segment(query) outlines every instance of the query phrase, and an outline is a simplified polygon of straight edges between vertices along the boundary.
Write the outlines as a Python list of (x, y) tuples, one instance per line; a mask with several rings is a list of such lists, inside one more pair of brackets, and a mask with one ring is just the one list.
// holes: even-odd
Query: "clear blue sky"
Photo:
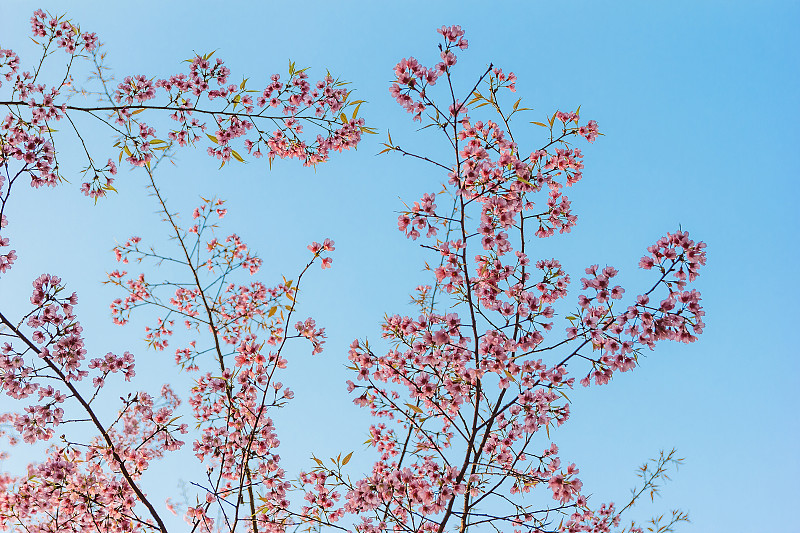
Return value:
[[(792, 306), (798, 302), (798, 133), (800, 81), (800, 1), (557, 2), (302, 2), (302, 10), (278, 2), (34, 2), (5, 0), (0, 8), (0, 44), (31, 60), (28, 19), (35, 8), (67, 13), (85, 30), (98, 32), (116, 75), (164, 76), (182, 70), (181, 60), (216, 48), (237, 78), (265, 79), (272, 72), (285, 73), (289, 58), (321, 76), (326, 68), (346, 79), (365, 101), (360, 114), (381, 133), (314, 171), (292, 163), (235, 165), (222, 170), (200, 150), (179, 152), (175, 166), (160, 174), (174, 207), (193, 207), (199, 194), (226, 197), (230, 213), (225, 228), (238, 233), (265, 259), (264, 282), (292, 275), (307, 258), (306, 243), (330, 236), (337, 244), (332, 271), (313, 271), (303, 299), (303, 311), (327, 328), (329, 338), (324, 355), (312, 359), (302, 346), (290, 360), (295, 402), (276, 418), (288, 472), (309, 464), (307, 457), (356, 450), (355, 464), (366, 465), (367, 416), (352, 405), (345, 389), (346, 346), (355, 338), (378, 339), (381, 316), (407, 310), (408, 294), (426, 279), (421, 271), (424, 255), (396, 231), (396, 210), (437, 188), (444, 177), (419, 163), (376, 154), (388, 128), (404, 148), (435, 152), (434, 138), (415, 130), (387, 90), (395, 62), (411, 55), (431, 64), (436, 61), (437, 26), (459, 24), (466, 30), (471, 49), (461, 55), (456, 71), (466, 89), (489, 61), (518, 74), (517, 91), (538, 121), (552, 111), (580, 108), (582, 117), (596, 120), (605, 136), (586, 148), (584, 180), (569, 194), (580, 220), (573, 233), (552, 243), (536, 243), (543, 257), (560, 257), (577, 280), (587, 264), (612, 264), (621, 270), (630, 293), (646, 281), (635, 267), (646, 246), (679, 225), (708, 244), (708, 264), (698, 281), (707, 314), (707, 330), (694, 345), (661, 345), (635, 372), (619, 376), (607, 387), (575, 391), (570, 422), (553, 434), (565, 460), (576, 462), (593, 501), (624, 501), (635, 481), (634, 468), (663, 448), (677, 447), (686, 462), (653, 506), (643, 506), (638, 518), (677, 506), (690, 511), (693, 522), (681, 531), (725, 532), (800, 531), (792, 505), (798, 498), (799, 461), (797, 315)], [(9, 231), (21, 259), (0, 282), (0, 307), (15, 316), (26, 308), (30, 281), (44, 271), (61, 275), (80, 296), (78, 309), (90, 348), (97, 353), (135, 351), (140, 366), (160, 364), (146, 379), (169, 380), (170, 357), (145, 351), (140, 323), (122, 330), (110, 324), (108, 304), (117, 294), (99, 283), (114, 266), (111, 247), (133, 234), (156, 238), (165, 234), (138, 173), (121, 172), (117, 195), (94, 207), (77, 190), (78, 179), (54, 191), (23, 191), (12, 200)], [(192, 471), (167, 466), (152, 475), (167, 495), (178, 479), (192, 480)]]

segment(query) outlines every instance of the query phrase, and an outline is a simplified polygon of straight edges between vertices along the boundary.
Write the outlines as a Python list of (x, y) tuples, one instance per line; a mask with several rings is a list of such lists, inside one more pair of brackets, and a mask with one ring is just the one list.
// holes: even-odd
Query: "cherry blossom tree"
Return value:
[[(124, 324), (133, 308), (149, 303), (167, 309), (166, 316), (147, 334), (153, 348), (165, 350), (172, 316), (182, 316), (186, 326), (211, 337), (219, 371), (199, 377), (189, 402), (203, 431), (192, 447), (200, 462), (215, 464), (208, 469), (204, 500), (224, 502), (236, 495), (235, 510), (224, 515), (230, 529), (262, 530), (269, 517), (256, 517), (257, 497), (282, 498), (284, 481), (270, 450), (277, 444), (266, 410), (283, 405), (293, 394), (271, 377), (287, 363), (281, 353), (288, 338), (305, 337), (315, 353), (321, 351), (325, 332), (310, 318), (293, 323), (295, 295), (305, 272), (316, 261), (329, 268), (334, 244), (328, 239), (311, 245), (312, 259), (295, 280), (268, 287), (261, 283), (232, 283), (241, 271), (254, 275), (262, 263), (235, 234), (216, 239), (213, 218), (221, 219), (226, 213), (222, 200), (207, 200), (193, 214), (197, 223), (183, 228), (162, 197), (154, 172), (158, 162), (182, 146), (204, 144), (209, 154), (224, 163), (245, 160), (235, 147), (251, 157), (298, 159), (306, 166), (326, 162), (332, 153), (354, 148), (369, 130), (356, 115), (360, 102), (351, 100), (343, 82), (329, 74), (312, 85), (305, 70), (290, 64), (288, 80), (272, 74), (265, 88), (253, 89), (246, 79), (234, 85), (225, 63), (209, 54), (189, 59), (188, 71), (156, 80), (143, 75), (129, 76), (114, 86), (96, 33), (85, 32), (70, 20), (37, 10), (31, 20), (34, 41), (42, 48), (41, 57), (31, 70), (24, 70), (19, 56), (10, 49), (0, 49), (0, 69), (6, 89), (0, 103), (7, 111), (0, 127), (0, 217), (2, 224), (0, 274), (12, 269), (16, 256), (5, 230), (9, 223), (4, 212), (15, 184), (27, 178), (32, 187), (55, 186), (65, 179), (56, 146), (55, 122), (67, 122), (72, 132), (66, 140), (78, 144), (87, 158), (81, 190), (96, 201), (115, 189), (112, 184), (121, 160), (144, 171), (164, 217), (178, 244), (177, 255), (159, 256), (151, 249), (143, 252), (136, 237), (116, 249), (118, 260), (154, 258), (180, 264), (191, 281), (150, 287), (142, 275), (130, 280), (117, 269), (108, 278), (128, 293), (112, 305), (115, 323)], [(97, 403), (109, 401), (103, 388), (117, 374), (127, 382), (135, 376), (135, 359), (130, 352), (87, 358), (82, 329), (75, 313), (77, 297), (57, 275), (43, 274), (33, 281), (32, 308), (13, 319), (8, 309), (0, 309), (0, 320), (6, 330), (0, 365), (3, 392), (22, 407), (0, 417), (10, 442), (49, 443), (45, 459), (29, 466), (24, 476), (3, 475), (0, 481), (0, 528), (30, 531), (166, 531), (163, 505), (150, 501), (140, 478), (155, 460), (183, 448), (188, 425), (173, 414), (183, 400), (166, 384), (155, 394), (135, 390), (122, 397), (118, 416), (109, 420), (102, 417)], [(115, 136), (114, 158), (98, 157), (86, 142), (75, 115), (88, 115)], [(196, 357), (208, 358), (208, 346), (198, 351), (193, 340), (175, 356), (188, 371), (198, 370)], [(203, 530), (212, 530), (203, 505), (186, 511), (187, 520)], [(81, 65), (88, 66), (87, 86), (77, 86), (73, 74)], [(77, 96), (97, 96), (99, 104), (86, 106), (72, 103)], [(175, 289), (172, 295), (159, 300), (164, 289)], [(228, 356), (235, 356), (235, 367), (229, 367)], [(45, 71), (57, 82), (48, 84)]]
[[(119, 266), (107, 279), (121, 294), (110, 306), (115, 324), (125, 325), (149, 308), (146, 340), (154, 350), (174, 352), (175, 370), (189, 373), (194, 383), (190, 390), (131, 391), (120, 398), (116, 416), (105, 417), (96, 406), (115, 399), (106, 384), (135, 378), (135, 358), (130, 352), (88, 355), (75, 310), (77, 298), (55, 274), (36, 278), (29, 310), (14, 318), (4, 302), (0, 317), (7, 330), (0, 360), (1, 389), (21, 407), (2, 416), (8, 440), (48, 444), (46, 454), (23, 474), (0, 477), (0, 529), (18, 531), (168, 531), (165, 512), (182, 514), (188, 531), (269, 531), (333, 529), (364, 533), (511, 530), (515, 532), (644, 531), (634, 523), (621, 527), (622, 516), (643, 494), (655, 494), (669, 467), (681, 462), (672, 451), (641, 467), (642, 482), (625, 505), (589, 502), (576, 465), (562, 460), (550, 429), (569, 421), (571, 387), (608, 384), (615, 373), (634, 370), (643, 352), (664, 339), (692, 343), (704, 328), (699, 294), (691, 285), (705, 261), (705, 246), (680, 230), (657, 239), (638, 265), (655, 273), (652, 284), (627, 297), (612, 266), (588, 265), (577, 298), (568, 293), (571, 279), (557, 259), (531, 257), (532, 241), (567, 233), (578, 222), (565, 191), (582, 180), (583, 156), (575, 141), (595, 141), (600, 134), (595, 121), (582, 122), (578, 112), (557, 112), (535, 127), (546, 133), (540, 146), (524, 149), (516, 143), (511, 123), (525, 110), (520, 101), (505, 102), (516, 89), (516, 76), (492, 65), (465, 87), (454, 78), (457, 54), (469, 47), (460, 26), (442, 27), (439, 59), (430, 67), (411, 57), (398, 62), (390, 94), (425, 128), (440, 135), (442, 151), (417, 155), (388, 139), (383, 153), (421, 159), (446, 180), (440, 193), (426, 193), (398, 216), (398, 229), (433, 255), (428, 283), (414, 289), (418, 316), (386, 316), (380, 348), (364, 339), (352, 342), (348, 356), (354, 377), (346, 384), (356, 403), (378, 420), (370, 427), (368, 445), (377, 455), (369, 473), (349, 473), (351, 453), (327, 463), (315, 458), (309, 469), (293, 477), (281, 468), (278, 432), (269, 413), (288, 404), (295, 394), (281, 381), (290, 339), (307, 340), (314, 354), (322, 351), (326, 331), (311, 318), (297, 318), (296, 303), (300, 287), (314, 262), (328, 269), (335, 244), (329, 238), (309, 245), (310, 260), (295, 277), (270, 286), (253, 280), (263, 263), (236, 233), (221, 233), (224, 200), (205, 197), (185, 224), (162, 196), (155, 174), (158, 161), (186, 144), (208, 144), (207, 152), (223, 162), (243, 159), (234, 144), (253, 157), (296, 158), (312, 166), (359, 142), (360, 134), (372, 132), (357, 115), (358, 105), (330, 74), (312, 87), (305, 72), (291, 65), (286, 84), (276, 74), (264, 90), (228, 83), (230, 72), (210, 55), (191, 58), (188, 73), (155, 80), (135, 75), (112, 87), (96, 37), (63, 18), (35, 12), (32, 29), (43, 50), (38, 69), (20, 72), (20, 58), (10, 50), (0, 50), (0, 72), (11, 87), (1, 132), (2, 210), (16, 181), (26, 176), (34, 187), (57, 184), (61, 178), (52, 123), (66, 119), (88, 158), (82, 191), (97, 200), (113, 189), (113, 176), (122, 159), (144, 171), (170, 237), (168, 250), (133, 237), (114, 249)], [(194, 454), (199, 468), (191, 474), (195, 502), (152, 501), (142, 475), (167, 454)], [(80, 112), (94, 118), (116, 135), (116, 159), (97, 165), (72, 117)], [(40, 67), (53, 50), (66, 55), (66, 72), (55, 85), (40, 82)], [(72, 64), (88, 60), (95, 88), (78, 88), (72, 78)], [(653, 519), (650, 531), (669, 531), (688, 516), (676, 510), (666, 523)], [(164, 134), (143, 119), (161, 113), (178, 124)], [(104, 101), (93, 108), (71, 105), (69, 95), (95, 94)], [(128, 272), (132, 265), (156, 265), (168, 281), (152, 282), (148, 270)], [(0, 257), (0, 273), (14, 266), (14, 250)], [(183, 401), (189, 402), (192, 424), (177, 415)], [(304, 127), (320, 129), (315, 141), (305, 140)]]
[[(388, 315), (382, 326), (382, 338), (391, 348), (379, 351), (366, 340), (354, 340), (348, 352), (355, 378), (347, 383), (357, 403), (380, 421), (371, 426), (369, 444), (380, 454), (370, 473), (354, 481), (341, 471), (346, 460), (327, 465), (321, 461), (301, 477), (309, 503), (301, 515), (323, 524), (336, 524), (349, 516), (358, 532), (417, 531), (432, 532), (479, 530), (604, 532), (620, 526), (621, 516), (643, 492), (656, 490), (668, 466), (681, 462), (672, 450), (639, 470), (644, 482), (627, 505), (589, 506), (576, 464), (563, 463), (549, 430), (568, 421), (571, 408), (567, 393), (578, 380), (583, 387), (607, 384), (615, 373), (634, 370), (643, 351), (664, 340), (694, 342), (704, 327), (699, 293), (690, 286), (705, 261), (705, 245), (679, 230), (655, 241), (638, 265), (656, 273), (653, 284), (626, 301), (625, 289), (613, 281), (619, 272), (611, 266), (589, 265), (585, 271), (574, 312), (562, 318), (563, 329), (556, 328), (556, 304), (568, 297), (569, 276), (557, 259), (530, 257), (531, 241), (569, 232), (578, 220), (564, 191), (582, 180), (583, 154), (572, 142), (581, 138), (593, 143), (600, 134), (595, 121), (581, 122), (578, 112), (555, 112), (546, 123), (533, 123), (548, 133), (539, 148), (524, 150), (515, 141), (511, 122), (524, 109), (519, 98), (507, 108), (502, 103), (507, 94), (516, 92), (516, 76), (490, 64), (474, 86), (461, 89), (452, 76), (458, 53), (469, 45), (460, 26), (441, 27), (440, 62), (428, 67), (413, 57), (398, 62), (390, 94), (424, 127), (441, 133), (444, 159), (406, 151), (389, 138), (382, 151), (423, 160), (448, 178), (440, 193), (426, 193), (398, 217), (399, 230), (434, 255), (430, 283), (416, 287), (417, 316)], [(666, 524), (655, 518), (651, 531), (667, 531), (688, 516), (676, 510)], [(532, 494), (540, 485), (557, 503), (545, 506)], [(633, 522), (626, 531), (644, 531)], [(490, 116), (480, 119), (471, 115), (488, 111)], [(572, 363), (578, 376), (566, 370)]]

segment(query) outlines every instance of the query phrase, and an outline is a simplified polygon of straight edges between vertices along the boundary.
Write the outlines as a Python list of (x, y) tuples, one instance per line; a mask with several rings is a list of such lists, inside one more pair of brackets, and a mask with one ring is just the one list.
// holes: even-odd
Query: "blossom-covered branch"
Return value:
[[(31, 19), (33, 39), (42, 49), (39, 60), (26, 70), (20, 57), (11, 49), (0, 48), (0, 106), (6, 110), (0, 122), (0, 230), (6, 227), (5, 206), (14, 183), (28, 177), (32, 187), (53, 186), (77, 173), (83, 174), (82, 192), (96, 200), (115, 190), (113, 183), (123, 159), (132, 166), (146, 166), (172, 153), (175, 148), (200, 144), (223, 165), (232, 160), (244, 162), (246, 157), (277, 159), (297, 159), (307, 166), (326, 162), (333, 153), (357, 147), (363, 133), (373, 132), (357, 114), (362, 101), (353, 99), (345, 83), (329, 74), (314, 83), (306, 70), (290, 63), (287, 79), (272, 73), (265, 86), (255, 86), (248, 77), (234, 83), (229, 67), (212, 53), (190, 57), (186, 71), (159, 78), (141, 74), (127, 76), (117, 84), (109, 74), (97, 34), (85, 31), (64, 16), (52, 16), (38, 9)], [(113, 148), (98, 149), (87, 144), (79, 114), (104, 127), (116, 140)], [(82, 169), (65, 169), (57, 156), (63, 150), (56, 145), (66, 136), (77, 142), (77, 151), (83, 153), (85, 165)], [(0, 273), (5, 272), (16, 259), (16, 250), (5, 250), (11, 243), (5, 235), (0, 236)], [(97, 97), (97, 105), (76, 102), (77, 98)], [(84, 73), (87, 79), (84, 85), (74, 79)], [(44, 78), (53, 71), (57, 73), (53, 82)]]
[[(650, 248), (639, 266), (660, 271), (655, 284), (620, 310), (626, 291), (612, 281), (619, 272), (612, 267), (588, 266), (575, 312), (565, 317), (566, 329), (556, 330), (557, 309), (569, 294), (571, 279), (557, 259), (531, 257), (531, 238), (547, 238), (568, 232), (578, 222), (565, 191), (583, 178), (583, 153), (571, 143), (582, 137), (592, 143), (600, 134), (595, 121), (581, 122), (579, 112), (556, 112), (538, 125), (549, 133), (544, 144), (524, 153), (511, 132), (512, 117), (526, 110), (518, 99), (505, 111), (505, 94), (516, 92), (516, 76), (492, 65), (463, 98), (451, 75), (460, 50), (468, 48), (462, 29), (456, 26), (441, 28), (440, 62), (429, 68), (413, 57), (399, 61), (390, 93), (418, 121), (442, 133), (448, 161), (429, 153), (418, 154), (398, 146), (390, 137), (383, 150), (421, 159), (449, 172), (443, 193), (426, 193), (398, 216), (398, 228), (411, 240), (426, 239), (422, 246), (438, 256), (428, 285), (418, 286), (414, 297), (420, 316), (388, 316), (381, 335), (392, 349), (381, 353), (366, 341), (354, 340), (348, 355), (357, 378), (347, 383), (358, 404), (383, 421), (370, 427), (370, 444), (380, 456), (367, 476), (352, 482), (337, 465), (317, 464), (311, 472), (301, 475), (310, 503), (303, 511), (309, 522), (339, 523), (349, 517), (358, 532), (409, 531), (438, 533), (488, 527), (498, 530), (511, 526), (516, 531), (607, 531), (621, 520), (613, 504), (590, 508), (576, 464), (563, 463), (549, 430), (568, 421), (571, 407), (566, 392), (576, 382), (566, 368), (577, 358), (590, 364), (582, 385), (608, 383), (614, 372), (634, 369), (642, 349), (662, 340), (693, 341), (703, 328), (700, 294), (689, 286), (705, 261), (705, 244), (693, 242), (685, 231), (667, 235)], [(556, 503), (544, 508), (529, 494), (538, 486), (547, 487)], [(495, 112), (494, 118), (471, 118), (487, 109)], [(444, 209), (438, 205), (448, 193), (453, 203)], [(434, 98), (434, 89), (443, 84), (442, 99)]]

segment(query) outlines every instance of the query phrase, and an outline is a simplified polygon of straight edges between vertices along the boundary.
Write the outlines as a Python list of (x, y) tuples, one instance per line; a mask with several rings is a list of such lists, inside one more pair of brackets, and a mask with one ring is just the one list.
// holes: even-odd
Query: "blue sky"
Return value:
[[(707, 329), (696, 344), (659, 346), (635, 372), (617, 376), (609, 386), (574, 392), (571, 421), (554, 434), (565, 459), (578, 463), (585, 489), (596, 501), (623, 501), (636, 481), (634, 469), (660, 449), (676, 447), (686, 462), (653, 506), (642, 506), (638, 518), (679, 506), (691, 513), (692, 523), (680, 530), (714, 532), (799, 531), (789, 503), (798, 497), (798, 365), (793, 306), (798, 300), (798, 133), (800, 78), (799, 2), (676, 1), (670, 2), (304, 2), (301, 10), (284, 3), (215, 2), (169, 3), (30, 2), (6, 0), (0, 8), (0, 45), (32, 61), (28, 19), (36, 7), (67, 14), (85, 30), (99, 33), (115, 75), (165, 76), (182, 70), (181, 60), (216, 49), (237, 78), (265, 79), (273, 72), (285, 73), (289, 58), (310, 69), (312, 79), (329, 70), (347, 80), (366, 103), (359, 114), (381, 132), (313, 171), (293, 163), (229, 165), (222, 170), (200, 150), (179, 152), (175, 167), (164, 168), (160, 177), (174, 208), (191, 209), (200, 195), (225, 197), (230, 211), (224, 228), (239, 233), (265, 259), (264, 282), (292, 275), (307, 259), (306, 243), (330, 236), (337, 244), (332, 271), (313, 271), (302, 300), (303, 310), (329, 331), (325, 354), (312, 359), (301, 346), (289, 364), (296, 401), (277, 418), (289, 472), (308, 465), (308, 458), (356, 450), (353, 464), (368, 465), (364, 447), (369, 419), (351, 404), (345, 389), (346, 346), (355, 338), (378, 338), (382, 315), (404, 312), (413, 287), (428, 280), (421, 269), (426, 256), (395, 229), (401, 203), (438, 189), (444, 177), (423, 164), (392, 156), (376, 156), (388, 130), (403, 148), (435, 154), (440, 140), (415, 128), (387, 89), (397, 60), (412, 55), (432, 65), (437, 59), (438, 26), (460, 23), (470, 44), (454, 71), (465, 91), (490, 61), (518, 75), (517, 90), (535, 121), (554, 111), (581, 108), (581, 117), (597, 120), (604, 136), (585, 148), (584, 181), (568, 193), (580, 221), (571, 234), (534, 245), (541, 257), (559, 257), (577, 281), (584, 267), (594, 263), (617, 266), (630, 294), (649, 279), (635, 268), (646, 247), (679, 225), (708, 244), (708, 263), (697, 283), (705, 304)], [(153, 365), (147, 379), (166, 379), (172, 358), (144, 350), (141, 323), (121, 329), (111, 325), (107, 306), (117, 293), (100, 283), (114, 266), (111, 247), (133, 234), (160, 239), (165, 233), (139, 173), (124, 171), (118, 179), (120, 194), (93, 206), (77, 191), (78, 177), (54, 191), (14, 191), (8, 231), (21, 259), (0, 282), (2, 310), (25, 310), (31, 280), (44, 271), (60, 275), (80, 297), (78, 309), (90, 347), (99, 353), (135, 351), (138, 366)], [(155, 480), (168, 489), (192, 472), (164, 467)], [(523, 136), (532, 150), (542, 134), (533, 126)]]

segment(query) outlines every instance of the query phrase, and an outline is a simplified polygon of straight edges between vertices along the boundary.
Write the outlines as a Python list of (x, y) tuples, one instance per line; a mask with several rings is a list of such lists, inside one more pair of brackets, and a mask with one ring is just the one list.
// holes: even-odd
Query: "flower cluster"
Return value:
[[(322, 253), (332, 251), (335, 249), (333, 241), (329, 239), (325, 239), (323, 243), (314, 242), (307, 247), (314, 255), (314, 260), (318, 257), (322, 257)], [(321, 268), (323, 269), (330, 268), (332, 263), (332, 258), (328, 257), (323, 257), (321, 263)]]
[(450, 68), (456, 64), (457, 58), (454, 49), (466, 50), (468, 46), (467, 40), (463, 38), (464, 32), (459, 26), (443, 27), (436, 31), (444, 37), (444, 46), (440, 53), (441, 61), (431, 68), (424, 67), (414, 58), (403, 59), (394, 67), (395, 80), (390, 87), (390, 93), (406, 111), (413, 114), (415, 121), (421, 121), (422, 114), (432, 102), (426, 97), (426, 89), (436, 84), (437, 79), (443, 74), (449, 76)]
[(317, 354), (323, 351), (322, 345), (324, 344), (325, 328), (316, 328), (316, 324), (314, 320), (309, 318), (304, 321), (299, 321), (294, 325), (299, 335), (309, 340), (313, 346), (312, 354)]
[(65, 20), (63, 16), (59, 17), (48, 16), (43, 10), (39, 9), (34, 12), (31, 20), (32, 32), (34, 37), (47, 39), (52, 42), (55, 41), (57, 47), (62, 48), (69, 54), (75, 54), (78, 50), (89, 52), (94, 51), (98, 45), (98, 39), (96, 34), (92, 33), (81, 33), (80, 29), (72, 24), (69, 20)]
[(72, 447), (54, 447), (49, 449), (43, 461), (30, 466), (25, 476), (5, 476), (3, 480), (3, 491), (0, 500), (0, 528), (9, 529), (21, 523), (30, 531), (51, 531), (54, 524), (63, 531), (78, 531), (96, 529), (112, 532), (143, 531), (142, 527), (137, 524), (131, 509), (136, 500), (136, 494), (129, 484), (120, 476), (108, 471), (104, 457), (91, 449), (85, 451)]

